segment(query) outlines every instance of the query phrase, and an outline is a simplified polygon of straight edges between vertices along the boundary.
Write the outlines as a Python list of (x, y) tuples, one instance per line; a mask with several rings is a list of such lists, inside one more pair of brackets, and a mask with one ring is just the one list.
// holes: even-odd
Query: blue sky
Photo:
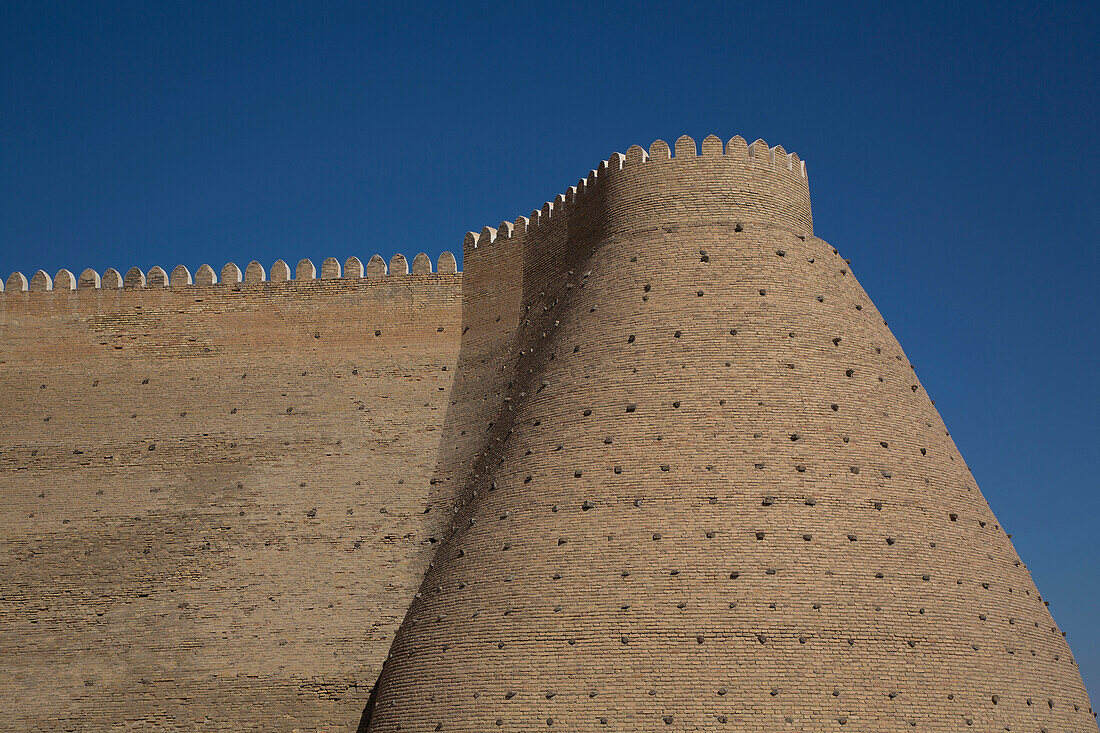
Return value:
[(840, 249), (902, 343), (994, 509), (1068, 636), (1094, 698), (1100, 691), (1100, 483), (1097, 290), (1100, 188), (1097, 184), (1100, 3), (831, 3), (813, 10), (802, 3), (479, 4), (214, 2), (105, 3), (0, 3), (0, 273), (69, 270), (212, 264), (323, 258), (460, 251), (463, 232), (529, 212), (573, 183), (612, 151), (681, 135), (762, 138), (807, 159), (817, 234)]

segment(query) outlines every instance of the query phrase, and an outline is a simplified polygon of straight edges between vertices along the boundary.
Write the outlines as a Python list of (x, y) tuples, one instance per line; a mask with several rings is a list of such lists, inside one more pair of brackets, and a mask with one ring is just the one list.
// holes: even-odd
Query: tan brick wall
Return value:
[[(781, 148), (709, 137), (698, 150), (690, 138), (616, 155), (539, 212), (466, 237), (463, 274), (430, 274), (425, 258), (361, 261), (309, 263), (263, 267), (226, 265), (220, 285), (188, 285), (187, 271), (141, 271), (96, 273), (12, 276), (0, 301), (0, 491), (8, 506), (0, 525), (0, 696), (14, 703), (0, 727), (41, 730), (102, 728), (317, 730), (354, 728), (389, 648), (372, 720), (374, 731), (689, 730), (788, 731), (980, 730), (1097, 731), (1071, 653), (896, 341), (842, 259), (814, 234), (805, 166)], [(205, 267), (193, 279), (209, 284), (216, 272)]]
[[(522, 248), (522, 302), (495, 416), (485, 422), (484, 447), (452, 523), (390, 652), (372, 719), (372, 731), (692, 730), (795, 731), (982, 730), (1097, 731), (1072, 655), (902, 351), (843, 259), (812, 233), (806, 180), (781, 150), (708, 139), (697, 158), (694, 142), (682, 138), (671, 161), (658, 144), (651, 159), (632, 148), (529, 222), (522, 220), (467, 238), (465, 288), (489, 288), (474, 263), (499, 248)], [(494, 322), (468, 324), (464, 344)]]
[(397, 625), (428, 561), (437, 514), (426, 514), (459, 346), (461, 274), (124, 290), (91, 290), (0, 293), (0, 549), (0, 699), (6, 701), (2, 730), (341, 730), (354, 729)]

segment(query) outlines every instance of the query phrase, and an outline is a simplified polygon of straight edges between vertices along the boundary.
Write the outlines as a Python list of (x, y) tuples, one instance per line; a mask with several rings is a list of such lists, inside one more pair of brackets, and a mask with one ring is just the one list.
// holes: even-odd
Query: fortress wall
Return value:
[(617, 153), (538, 212), (466, 235), (462, 275), (451, 256), (380, 259), (213, 268), (11, 275), (0, 295), (0, 490), (8, 505), (0, 527), (0, 696), (18, 701), (0, 728), (41, 730), (129, 727), (163, 729), (346, 729), (356, 723), (390, 648), (377, 696), (366, 706), (372, 730), (994, 730), (1097, 731), (1072, 655), (893, 336), (845, 263), (813, 230), (805, 165), (781, 147), (712, 137)]
[(522, 298), (505, 385), (455, 516), (393, 644), (371, 715), (371, 731), (692, 730), (1098, 730), (1073, 657), (1024, 566), (986, 503), (904, 353), (843, 259), (812, 232), (806, 183), (779, 148), (706, 140), (698, 158), (693, 141), (681, 138), (670, 160), (662, 143), (615, 157), (577, 187), (525, 220), (468, 238), (482, 258), (495, 247), (522, 245)]
[[(457, 360), (461, 329), (461, 278), (450, 259), (439, 274), (385, 275), (386, 264), (345, 263), (346, 279), (326, 260), (321, 280), (290, 280), (286, 263), (263, 269), (227, 267), (225, 274), (152, 271), (126, 276), (135, 287), (115, 290), (110, 275), (85, 274), (71, 290), (63, 273), (25, 293), (15, 277), (0, 296), (0, 492), (6, 505), (0, 521), (0, 695), (8, 704), (0, 730), (156, 729), (161, 730), (346, 729), (357, 721), (392, 637), (430, 557), (439, 512), (426, 514)], [(308, 278), (312, 264), (300, 263), (295, 272)]]

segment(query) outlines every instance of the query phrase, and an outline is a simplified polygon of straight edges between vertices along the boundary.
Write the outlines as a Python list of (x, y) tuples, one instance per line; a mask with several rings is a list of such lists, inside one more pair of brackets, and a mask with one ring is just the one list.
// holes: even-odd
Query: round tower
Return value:
[(847, 731), (958, 730), (1097, 731), (1093, 714), (1071, 652), (896, 340), (841, 256), (813, 233), (805, 165), (780, 147), (708, 137), (701, 149), (687, 137), (610, 157), (575, 187), (531, 215), (466, 238), (463, 349), (454, 394), (469, 425), (462, 433), (465, 467), (451, 525), (394, 642), (369, 713), (371, 731)]

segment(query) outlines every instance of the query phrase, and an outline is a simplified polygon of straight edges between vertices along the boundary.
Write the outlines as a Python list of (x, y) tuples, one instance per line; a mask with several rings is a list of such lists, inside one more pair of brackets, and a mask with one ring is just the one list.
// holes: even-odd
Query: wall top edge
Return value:
[(521, 236), (553, 220), (587, 193), (598, 186), (601, 179), (620, 171), (631, 169), (648, 164), (704, 162), (721, 162), (732, 165), (742, 165), (784, 176), (790, 185), (803, 189), (809, 188), (806, 164), (797, 153), (787, 151), (780, 145), (770, 146), (760, 138), (750, 144), (738, 134), (724, 144), (722, 139), (712, 134), (702, 140), (701, 147), (691, 136), (681, 135), (671, 147), (662, 139), (655, 140), (647, 150), (637, 145), (630, 146), (625, 154), (616, 152), (603, 161), (584, 178), (527, 216), (519, 216), (513, 222), (503, 221), (497, 227), (485, 226), (478, 232), (467, 232), (464, 239), (464, 251), (476, 250), (497, 240)]
[(226, 263), (218, 273), (208, 264), (201, 265), (194, 275), (183, 265), (177, 265), (170, 273), (156, 265), (146, 273), (134, 266), (124, 273), (109, 267), (102, 275), (91, 268), (84, 270), (78, 277), (66, 269), (61, 269), (52, 277), (43, 270), (39, 270), (29, 279), (21, 272), (13, 272), (0, 285), (0, 292), (13, 293), (17, 292), (150, 289), (201, 286), (313, 281), (371, 279), (440, 274), (460, 274), (455, 256), (446, 250), (439, 257), (434, 265), (428, 256), (421, 252), (412, 259), (411, 265), (403, 254), (395, 254), (388, 262), (376, 253), (365, 264), (357, 257), (350, 257), (342, 264), (332, 256), (321, 262), (320, 273), (309, 258), (299, 260), (293, 269), (282, 259), (277, 260), (268, 271), (257, 261), (250, 262), (243, 270), (232, 262)]

